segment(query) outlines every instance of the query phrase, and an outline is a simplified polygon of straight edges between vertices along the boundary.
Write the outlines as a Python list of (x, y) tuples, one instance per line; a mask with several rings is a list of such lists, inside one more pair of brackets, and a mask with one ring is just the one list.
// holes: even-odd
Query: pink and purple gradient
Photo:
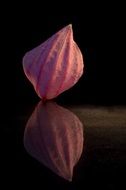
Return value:
[(33, 85), (36, 92), (40, 98), (45, 99), (52, 99), (56, 97), (63, 92), (67, 90), (76, 84), (80, 77), (82, 76), (84, 67), (83, 58), (79, 48), (75, 42), (74, 43), (73, 36), (72, 25), (68, 25), (55, 34), (46, 41), (37, 47), (30, 51), (26, 53), (23, 59), (23, 66), (24, 72), (27, 77), (29, 80)]

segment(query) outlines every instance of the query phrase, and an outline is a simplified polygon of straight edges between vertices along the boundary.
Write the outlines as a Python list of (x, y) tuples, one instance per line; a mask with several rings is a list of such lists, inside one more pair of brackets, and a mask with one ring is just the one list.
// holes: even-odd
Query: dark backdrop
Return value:
[[(110, 41), (110, 37), (102, 35), (97, 39), (98, 35), (95, 29), (95, 25), (88, 27), (88, 23), (85, 24), (85, 20), (81, 17), (77, 15), (67, 16), (56, 16), (48, 15), (43, 18), (37, 18), (33, 20), (27, 17), (22, 19), (22, 25), (20, 25), (16, 32), (16, 38), (15, 53), (13, 63), (15, 66), (16, 80), (16, 92), (15, 96), (17, 101), (20, 99), (21, 102), (34, 101), (37, 95), (35, 94), (31, 85), (27, 80), (23, 72), (22, 67), (22, 58), (24, 55), (24, 53), (35, 47), (46, 40), (49, 37), (67, 24), (71, 23), (73, 24), (74, 38), (81, 50), (84, 58), (85, 67), (84, 70), (84, 74), (77, 84), (72, 88), (68, 91), (64, 92), (58, 99), (68, 102), (74, 103), (103, 104), (122, 104), (126, 103), (125, 96), (126, 98), (125, 87), (125, 71), (123, 67), (125, 63), (124, 56), (125, 52), (123, 48)], [(101, 43), (98, 41), (101, 40)]]
[(111, 26), (111, 23), (106, 24), (104, 20), (102, 24), (92, 17), (90, 20), (82, 14), (81, 15), (76, 13), (63, 15), (63, 14), (54, 15), (48, 14), (44, 16), (40, 14), (34, 15), (32, 11), (24, 14), (17, 14), (18, 17), (17, 24), (15, 19), (14, 36), (14, 52), (13, 62), (14, 70), (12, 71), (15, 77), (15, 89), (16, 101), (21, 103), (27, 102), (28, 103), (38, 100), (37, 96), (32, 87), (30, 83), (26, 78), (23, 72), (22, 65), (22, 58), (26, 52), (35, 47), (46, 40), (53, 34), (66, 25), (72, 22), (74, 34), (74, 38), (81, 50), (84, 58), (85, 67), (84, 70), (84, 74), (79, 81), (74, 87), (60, 95), (57, 100), (59, 100), (67, 103), (92, 104), (126, 104), (125, 81), (125, 68), (124, 70), (125, 62), (125, 52), (124, 48), (120, 45), (121, 37), (116, 36), (115, 29), (115, 25)]
[[(19, 181), (18, 185), (19, 187), (21, 185), (22, 175), (26, 180), (27, 184), (32, 181), (36, 184), (39, 179), (32, 177), (32, 172), (41, 172), (38, 165), (37, 169), (30, 168), (30, 160), (28, 160), (28, 166), (31, 173), (30, 178), (22, 166), (23, 166), (26, 154), (23, 149), (22, 140), (25, 124), (28, 114), (32, 113), (34, 106), (38, 103), (39, 99), (34, 91), (32, 86), (23, 73), (22, 64), (22, 59), (25, 53), (47, 39), (53, 34), (66, 25), (72, 23), (73, 26), (74, 38), (81, 50), (84, 58), (85, 67), (84, 70), (84, 74), (75, 86), (57, 97), (57, 101), (66, 104), (93, 104), (100, 105), (98, 104), (107, 105), (126, 104), (126, 95), (125, 88), (126, 84), (125, 59), (124, 27), (124, 23), (121, 23), (122, 18), (117, 17), (124, 11), (118, 12), (118, 9), (110, 9), (111, 16), (108, 16), (108, 10), (105, 9), (105, 14), (100, 14), (91, 4), (86, 12), (87, 6), (84, 5), (78, 9), (76, 1), (74, 11), (72, 5), (67, 10), (61, 7), (64, 5), (66, 9), (67, 5), (63, 2), (58, 2), (59, 8), (54, 8), (49, 4), (46, 8), (42, 2), (40, 8), (36, 2), (31, 8), (31, 2), (26, 6), (25, 2), (22, 7), (19, 2), (15, 2), (12, 10), (12, 6), (6, 5), (6, 11), (4, 11), (3, 18), (7, 17), (4, 22), (4, 26), (6, 30), (6, 37), (4, 38), (5, 50), (4, 63), (6, 68), (1, 73), (3, 74), (5, 82), (5, 90), (0, 93), (7, 96), (6, 102), (12, 103), (12, 105), (6, 107), (6, 119), (8, 122), (8, 126), (2, 125), (6, 133), (6, 134), (3, 140), (4, 148), (4, 156), (6, 155), (5, 159), (7, 160), (4, 166), (4, 171), (6, 172), (5, 184), (9, 184), (8, 179), (13, 183), (18, 182), (15, 178), (17, 177)], [(13, 109), (17, 113), (11, 118), (12, 124), (8, 118), (11, 114)], [(99, 10), (103, 11), (104, 8), (99, 5)], [(14, 153), (18, 152), (17, 161)], [(48, 174), (45, 168), (45, 176), (44, 180)], [(111, 10), (115, 10), (116, 14), (114, 14)], [(22, 181), (23, 189), (25, 185)], [(14, 166), (17, 169), (15, 173)], [(90, 170), (89, 172), (89, 180), (90, 178)], [(8, 170), (5, 170), (6, 165)], [(12, 174), (14, 171), (14, 178)], [(5, 38), (7, 41), (5, 44)], [(17, 108), (15, 110), (15, 104)], [(16, 147), (16, 150), (12, 150)], [(24, 151), (24, 157), (22, 154)], [(16, 143), (15, 140), (15, 135), (16, 137)], [(8, 13), (7, 6), (9, 10)]]

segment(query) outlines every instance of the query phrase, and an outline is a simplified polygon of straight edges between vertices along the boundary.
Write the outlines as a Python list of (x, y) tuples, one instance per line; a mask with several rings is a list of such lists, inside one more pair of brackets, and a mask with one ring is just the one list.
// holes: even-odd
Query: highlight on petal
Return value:
[(24, 144), (25, 148), (29, 154), (47, 167), (55, 173), (60, 176), (70, 181), (72, 180), (74, 166), (76, 165), (82, 153), (83, 147), (83, 126), (81, 122), (77, 116), (70, 111), (60, 106), (53, 102), (48, 102), (44, 104), (40, 102), (31, 116), (26, 125), (25, 131), (24, 134)]
[(56, 97), (61, 93), (75, 85), (83, 73), (83, 66), (84, 68), (83, 58), (80, 50), (76, 43), (74, 42), (73, 37), (72, 25), (70, 24), (62, 29), (51, 37), (48, 40), (41, 44), (37, 47), (26, 53), (24, 57), (23, 58), (23, 66), (24, 72), (27, 77), (29, 80), (33, 85), (36, 92), (40, 98), (45, 99), (52, 99)]

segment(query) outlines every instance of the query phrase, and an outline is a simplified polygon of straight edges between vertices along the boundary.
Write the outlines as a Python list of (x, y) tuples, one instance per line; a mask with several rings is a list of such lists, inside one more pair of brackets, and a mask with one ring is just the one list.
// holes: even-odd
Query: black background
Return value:
[[(118, 14), (113, 13), (111, 16), (103, 16), (95, 13), (91, 10), (87, 13), (84, 8), (82, 13), (81, 4), (79, 8), (75, 8), (61, 9), (61, 10), (55, 7), (55, 9), (51, 8), (51, 10), (43, 5), (30, 7), (29, 8), (23, 5), (23, 8), (17, 9), (16, 10), (12, 20), (12, 31), (13, 35), (12, 39), (13, 55), (11, 66), (11, 76), (15, 77), (14, 81), (15, 87), (15, 97), (17, 101), (22, 102), (30, 102), (34, 101), (37, 97), (31, 85), (24, 75), (22, 68), (22, 59), (25, 53), (38, 45), (43, 42), (60, 29), (69, 24), (72, 23), (73, 26), (74, 38), (81, 50), (84, 58), (84, 64), (85, 66), (83, 75), (79, 82), (71, 89), (67, 91), (57, 98), (62, 101), (67, 103), (92, 104), (102, 104), (106, 105), (115, 104), (126, 104), (125, 81), (126, 81), (125, 68), (125, 49), (122, 45), (124, 42), (123, 36), (124, 30), (119, 18), (118, 19)], [(45, 12), (41, 11), (45, 8)]]
[[(7, 169), (6, 176), (17, 188), (22, 185), (24, 187), (29, 186), (31, 183), (35, 189), (39, 189), (39, 186), (51, 188), (50, 186), (59, 188), (62, 184), (62, 189), (74, 189), (74, 183), (71, 185), (66, 182), (61, 180), (57, 181), (57, 177), (51, 173), (43, 166), (40, 167), (40, 164), (28, 157), (22, 146), (22, 139), (25, 123), (27, 119), (26, 116), (29, 116), (37, 102), (40, 100), (34, 91), (32, 86), (23, 73), (22, 63), (22, 59), (25, 53), (43, 42), (60, 29), (68, 24), (72, 23), (73, 26), (74, 38), (80, 48), (84, 58), (84, 74), (76, 85), (56, 98), (56, 101), (60, 103), (73, 105), (74, 104), (81, 105), (85, 104), (106, 105), (125, 105), (126, 101), (125, 82), (126, 82), (125, 65), (125, 46), (123, 34), (124, 34), (124, 25), (119, 17), (118, 9), (113, 13), (110, 7), (110, 16), (108, 16), (108, 11), (103, 12), (104, 8), (100, 6), (100, 14), (93, 6), (89, 5), (88, 10), (86, 5), (80, 5), (79, 2), (71, 5), (68, 8), (68, 3), (58, 2), (58, 9), (55, 5), (53, 6), (48, 2), (46, 7), (42, 2), (39, 6), (35, 1), (31, 6), (31, 2), (27, 5), (24, 3), (15, 5), (15, 3), (12, 5), (13, 9), (8, 6), (9, 12), (7, 11), (3, 14), (7, 13), (5, 25), (6, 25), (7, 39), (4, 62), (5, 60), (7, 64), (6, 74), (8, 72), (9, 80), (9, 85), (7, 78), (5, 86), (8, 93), (3, 92), (4, 97), (7, 93), (7, 101), (12, 105), (7, 110), (9, 117), (14, 109), (15, 114), (11, 117), (12, 125), (9, 120), (7, 127), (5, 128), (7, 141), (4, 141), (7, 163), (6, 161)], [(96, 185), (99, 189), (104, 189), (106, 181), (106, 178), (100, 178), (100, 172), (95, 176), (95, 172), (93, 175), (95, 179), (91, 178), (92, 184), (90, 184), (90, 171), (87, 164), (86, 172), (80, 178), (80, 184), (76, 183), (76, 188), (87, 187), (92, 187)], [(111, 171), (107, 179), (111, 179), (111, 173), (112, 175), (112, 180), (115, 183), (113, 166), (111, 164), (110, 171)], [(83, 183), (83, 176), (87, 176), (87, 182)], [(100, 179), (99, 184), (95, 181), (97, 177)], [(13, 157), (17, 151), (17, 157), (13, 159)], [(25, 170), (24, 161), (27, 166), (27, 170)], [(16, 143), (13, 141), (16, 134)], [(41, 169), (45, 172), (41, 175)], [(45, 180), (50, 179), (50, 183)], [(41, 178), (44, 179), (41, 184)], [(99, 171), (103, 169), (99, 167)], [(34, 170), (34, 175), (31, 174)]]

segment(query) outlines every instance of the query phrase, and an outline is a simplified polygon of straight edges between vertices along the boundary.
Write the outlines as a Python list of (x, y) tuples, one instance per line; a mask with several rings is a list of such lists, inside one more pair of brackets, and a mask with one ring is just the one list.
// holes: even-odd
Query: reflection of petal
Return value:
[(73, 170), (73, 168), (78, 161), (81, 155), (83, 147), (83, 128), (82, 124), (76, 115), (71, 112), (68, 110), (60, 106), (53, 102), (48, 102), (44, 104), (43, 105), (42, 100), (38, 105), (27, 123), (25, 130), (24, 137), (24, 145), (29, 154), (30, 154), (49, 168), (54, 172), (60, 176), (68, 180), (72, 180)]

